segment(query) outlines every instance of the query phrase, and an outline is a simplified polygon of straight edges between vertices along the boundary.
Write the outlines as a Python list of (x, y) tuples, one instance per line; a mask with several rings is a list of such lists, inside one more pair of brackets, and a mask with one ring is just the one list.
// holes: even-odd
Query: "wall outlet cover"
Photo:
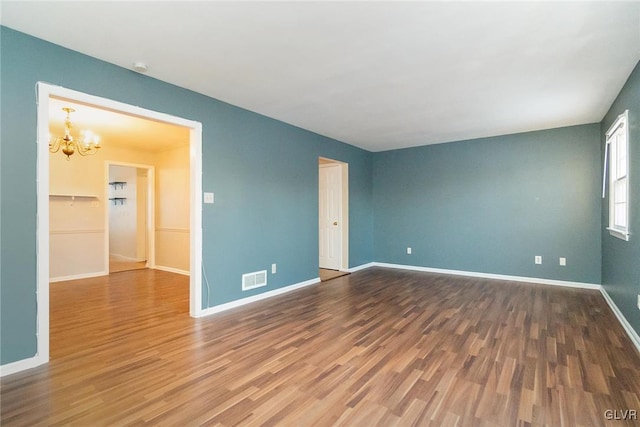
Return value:
[(559, 265), (562, 266), (566, 266), (566, 258), (564, 257), (560, 257), (559, 260)]
[(412, 249), (411, 247), (407, 247), (407, 254), (412, 254)]
[(535, 264), (542, 264), (542, 256), (535, 256), (534, 259)]

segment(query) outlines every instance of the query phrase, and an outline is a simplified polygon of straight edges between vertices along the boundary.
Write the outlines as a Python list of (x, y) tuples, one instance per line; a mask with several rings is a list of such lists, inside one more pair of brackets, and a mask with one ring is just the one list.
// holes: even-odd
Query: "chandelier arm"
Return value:
[(88, 147), (81, 143), (76, 143), (77, 150), (76, 150), (81, 156), (85, 156), (95, 154), (96, 150), (92, 150), (92, 147)]
[(61, 138), (57, 138), (51, 143), (49, 143), (49, 151), (52, 153), (56, 153), (60, 150), (61, 146)]

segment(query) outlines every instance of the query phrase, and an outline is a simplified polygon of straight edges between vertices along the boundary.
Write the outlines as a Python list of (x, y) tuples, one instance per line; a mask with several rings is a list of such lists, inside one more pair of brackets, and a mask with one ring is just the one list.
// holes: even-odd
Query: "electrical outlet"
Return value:
[(566, 258), (564, 257), (560, 257), (559, 260), (559, 265), (562, 266), (566, 266)]
[(204, 203), (207, 204), (213, 204), (214, 202), (214, 193), (210, 192), (204, 192)]
[(639, 311), (640, 309), (640, 294), (638, 294), (638, 299), (637, 304)]
[(407, 254), (412, 254), (412, 249), (411, 247), (407, 247)]
[(542, 256), (535, 256), (534, 260), (535, 264), (542, 264)]
[(275, 263), (274, 262), (271, 266), (271, 272), (272, 274), (276, 274), (277, 270), (277, 267)]

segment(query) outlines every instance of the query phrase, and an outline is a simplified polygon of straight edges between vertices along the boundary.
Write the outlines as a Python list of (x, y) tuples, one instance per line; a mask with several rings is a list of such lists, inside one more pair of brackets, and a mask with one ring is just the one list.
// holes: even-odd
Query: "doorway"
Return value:
[[(153, 121), (174, 125), (187, 129), (189, 134), (189, 201), (190, 211), (189, 215), (190, 233), (188, 238), (191, 256), (189, 263), (189, 309), (191, 317), (197, 317), (203, 314), (201, 277), (202, 263), (202, 185), (201, 181), (202, 167), (202, 124), (197, 122), (153, 111), (49, 84), (38, 82), (37, 87), (37, 241), (37, 324), (36, 331), (37, 352), (30, 366), (36, 366), (49, 362), (49, 262), (50, 236), (49, 213), (50, 181), (49, 172), (49, 103), (52, 98), (64, 99), (131, 116), (149, 119)], [(95, 199), (98, 195), (80, 195), (90, 200), (90, 206), (98, 206)], [(64, 195), (73, 201), (75, 196)]]
[(348, 268), (349, 239), (348, 204), (349, 197), (348, 190), (348, 163), (321, 157), (318, 162), (319, 180), (319, 261), (320, 277), (333, 278), (339, 275), (338, 271), (344, 273)]
[(154, 248), (153, 237), (154, 209), (154, 167), (147, 165), (132, 165), (108, 161), (106, 171), (107, 175), (106, 179), (108, 195), (106, 204), (107, 208), (108, 233), (107, 237), (108, 271), (112, 273), (153, 267), (154, 263), (151, 256)]

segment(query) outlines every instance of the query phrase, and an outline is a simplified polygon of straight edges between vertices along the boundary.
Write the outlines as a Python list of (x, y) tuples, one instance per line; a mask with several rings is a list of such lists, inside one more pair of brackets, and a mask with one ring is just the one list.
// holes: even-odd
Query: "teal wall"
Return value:
[[(599, 124), (592, 124), (565, 128), (382, 152), (374, 154), (374, 257), (375, 261), (436, 268), (592, 283), (600, 284), (600, 153)], [(543, 255), (543, 265), (534, 265), (534, 255)], [(562, 256), (567, 258), (567, 267), (560, 267), (557, 259)], [(406, 253), (407, 246), (412, 248), (412, 256)]]
[(601, 123), (602, 153), (604, 153), (605, 134), (617, 117), (627, 109), (629, 110), (629, 147), (630, 231), (631, 235), (629, 241), (624, 241), (612, 236), (604, 228), (609, 224), (608, 197), (602, 201), (602, 284), (607, 292), (632, 326), (640, 335), (640, 310), (636, 307), (637, 297), (640, 292), (640, 62), (639, 62)]
[[(36, 82), (40, 81), (201, 122), (203, 126), (203, 190), (216, 192), (216, 204), (203, 206), (203, 262), (211, 292), (203, 288), (203, 307), (212, 306), (318, 277), (318, 156), (349, 162), (350, 219), (350, 266), (356, 266), (372, 261), (372, 154), (362, 150), (95, 59), (3, 27), (0, 34), (2, 72), (0, 76), (2, 157), (0, 161), (1, 210), (0, 363), (4, 364), (34, 356), (36, 349)], [(270, 268), (271, 263), (278, 263), (278, 274), (268, 276), (268, 287), (246, 292), (240, 290), (242, 273)]]
[[(210, 286), (203, 286), (203, 307), (209, 307), (317, 277), (318, 247), (317, 224), (317, 160), (320, 155), (349, 163), (350, 219), (350, 267), (375, 261), (428, 267), (603, 284), (637, 331), (640, 327), (639, 312), (634, 308), (639, 286), (640, 241), (634, 237), (626, 243), (600, 232), (607, 215), (606, 202), (600, 201), (602, 132), (623, 109), (629, 108), (631, 124), (632, 230), (640, 229), (639, 174), (632, 174), (639, 155), (640, 73), (637, 68), (602, 123), (377, 153), (368, 152), (95, 59), (3, 27), (1, 31), (0, 116), (1, 127), (0, 190), (2, 201), (0, 208), (0, 363), (4, 364), (34, 356), (36, 349), (36, 112), (35, 83), (41, 81), (201, 122), (203, 126), (203, 190), (216, 193), (216, 204), (203, 206), (203, 264)], [(239, 290), (242, 273), (269, 268), (272, 263), (278, 263), (278, 274), (269, 276), (269, 287), (246, 292)], [(533, 264), (533, 255), (544, 256), (541, 267)], [(567, 267), (558, 266), (559, 256), (567, 257)], [(413, 247), (413, 255), (406, 255), (407, 246)]]

